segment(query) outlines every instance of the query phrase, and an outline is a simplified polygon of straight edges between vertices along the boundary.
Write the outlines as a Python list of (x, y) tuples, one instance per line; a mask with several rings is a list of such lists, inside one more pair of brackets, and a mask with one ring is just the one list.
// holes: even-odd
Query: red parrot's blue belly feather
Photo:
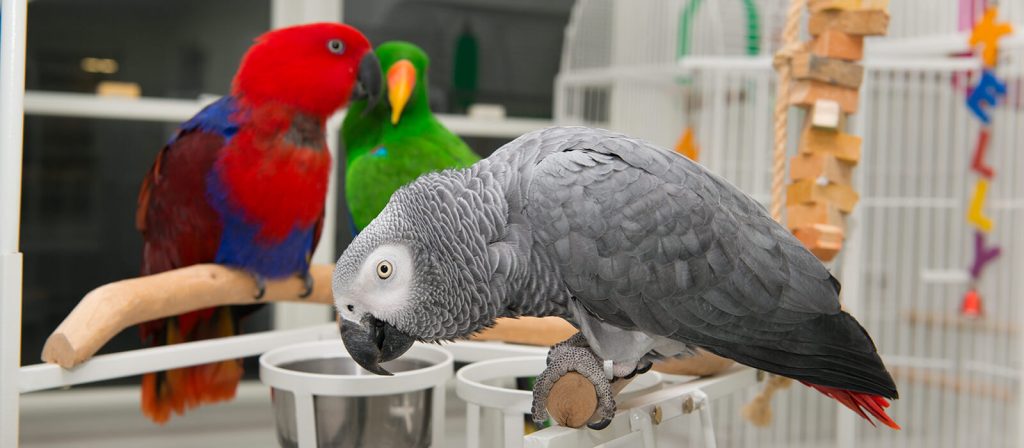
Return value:
[(214, 209), (218, 211), (222, 219), (223, 227), (215, 262), (221, 264), (242, 268), (268, 278), (279, 278), (306, 272), (309, 266), (309, 258), (315, 246), (317, 222), (303, 226), (298, 222), (294, 222), (287, 233), (268, 236), (263, 235), (268, 223), (246, 216), (245, 211), (232, 204), (231, 196), (215, 169), (208, 179), (208, 197)]
[(215, 263), (238, 267), (268, 278), (280, 278), (307, 272), (309, 265), (309, 258), (312, 252), (315, 227), (297, 228), (281, 240), (273, 242), (261, 241), (257, 236), (260, 231), (260, 225), (248, 223), (238, 217), (226, 216), (224, 223), (224, 227), (216, 257)]

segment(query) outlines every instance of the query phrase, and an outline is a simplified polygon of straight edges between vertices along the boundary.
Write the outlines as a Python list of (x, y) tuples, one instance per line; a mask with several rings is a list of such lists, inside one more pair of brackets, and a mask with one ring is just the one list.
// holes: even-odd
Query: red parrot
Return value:
[[(377, 100), (381, 86), (380, 66), (366, 37), (350, 26), (332, 23), (320, 23), (280, 29), (263, 34), (245, 54), (232, 83), (231, 94), (211, 104), (181, 126), (160, 152), (143, 182), (139, 196), (136, 224), (144, 239), (143, 276), (200, 263), (217, 263), (245, 270), (254, 276), (258, 285), (257, 299), (263, 295), (264, 279), (300, 275), (306, 282), (306, 296), (313, 290), (308, 264), (321, 232), (331, 160), (326, 144), (325, 125), (329, 116), (353, 99)], [(179, 415), (198, 405), (232, 399), (243, 370), (240, 359), (147, 374), (142, 381), (142, 412), (159, 424), (169, 420), (172, 410)], [(238, 330), (238, 320), (248, 307), (214, 307), (140, 325), (142, 339), (151, 346), (235, 335)]]

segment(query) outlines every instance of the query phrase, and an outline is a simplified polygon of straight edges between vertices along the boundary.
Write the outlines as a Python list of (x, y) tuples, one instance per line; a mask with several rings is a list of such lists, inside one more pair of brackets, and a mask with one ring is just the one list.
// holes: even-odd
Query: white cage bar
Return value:
[(27, 0), (3, 0), (0, 4), (0, 324), (0, 407), (0, 446), (16, 446), (18, 439), (19, 427), (19, 416), (18, 367), (20, 363), (22, 280), (22, 257), (19, 251), (19, 233), (23, 124), (23, 99), (24, 91)]

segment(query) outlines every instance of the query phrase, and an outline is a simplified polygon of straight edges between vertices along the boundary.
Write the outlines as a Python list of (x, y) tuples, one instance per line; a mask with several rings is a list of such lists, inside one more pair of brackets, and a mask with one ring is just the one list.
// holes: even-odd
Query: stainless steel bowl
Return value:
[[(315, 419), (318, 447), (356, 448), (360, 447), (385, 448), (428, 447), (431, 441), (431, 389), (385, 396), (350, 397), (314, 396)], [(271, 388), (279, 445), (288, 448), (298, 448), (294, 397), (291, 391)], [(348, 357), (328, 357), (281, 364), (279, 368), (309, 373), (344, 376), (375, 375), (362, 369)], [(409, 371), (431, 366), (428, 362), (411, 359), (401, 359), (381, 364), (391, 372)]]

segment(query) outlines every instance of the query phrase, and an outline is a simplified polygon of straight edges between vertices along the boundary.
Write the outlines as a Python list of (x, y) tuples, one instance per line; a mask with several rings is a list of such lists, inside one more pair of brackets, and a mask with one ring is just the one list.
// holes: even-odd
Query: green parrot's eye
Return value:
[(389, 278), (392, 274), (393, 270), (393, 266), (388, 260), (383, 260), (378, 263), (376, 268), (378, 277), (381, 279), (385, 279)]
[(328, 41), (327, 46), (330, 52), (337, 54), (343, 54), (345, 50), (345, 45), (341, 40), (337, 39), (333, 39)]

